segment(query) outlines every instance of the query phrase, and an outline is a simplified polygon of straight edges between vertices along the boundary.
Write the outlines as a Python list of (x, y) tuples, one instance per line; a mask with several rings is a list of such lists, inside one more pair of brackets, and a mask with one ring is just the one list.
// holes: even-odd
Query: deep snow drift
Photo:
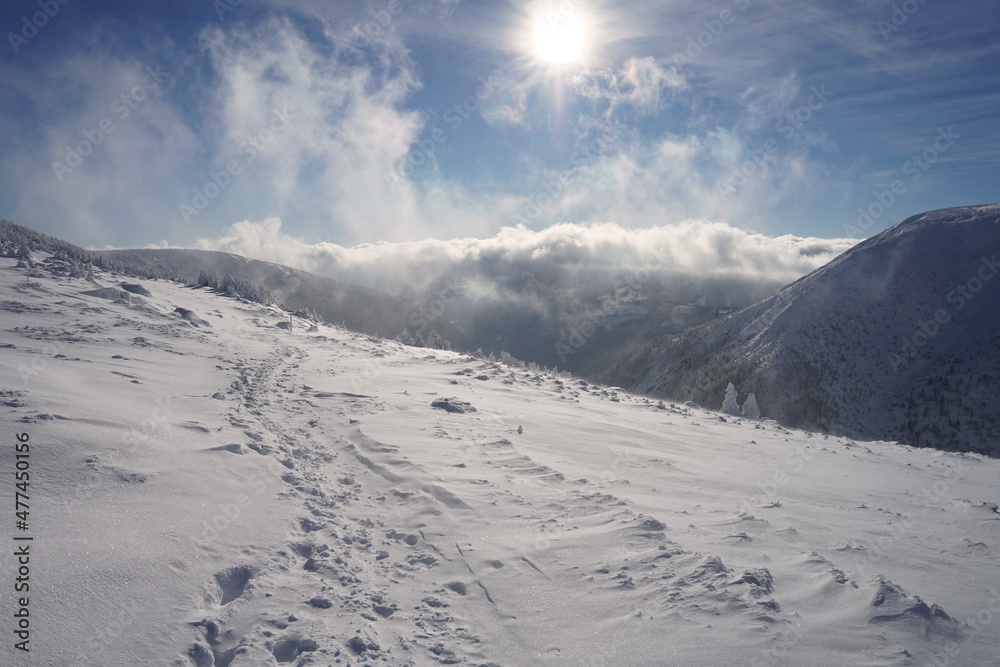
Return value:
[[(5, 507), (2, 558), (4, 628), (0, 663), (16, 665), (729, 665), (999, 665), (996, 639), (1000, 625), (1000, 460), (811, 434), (680, 405), (662, 404), (573, 379), (512, 368), (454, 353), (412, 348), (297, 319), (287, 331), (288, 313), (161, 281), (137, 281), (151, 296), (118, 289), (123, 278), (97, 271), (97, 283), (22, 268), (0, 258), (1, 468), (0, 506)], [(14, 537), (30, 536), (30, 654), (17, 651)], [(15, 530), (15, 440), (23, 432), (30, 437), (30, 514), (26, 531)]]

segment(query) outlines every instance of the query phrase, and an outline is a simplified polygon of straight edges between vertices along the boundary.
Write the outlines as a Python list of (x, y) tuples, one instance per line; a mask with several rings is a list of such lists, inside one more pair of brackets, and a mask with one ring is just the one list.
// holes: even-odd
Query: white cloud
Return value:
[(313, 226), (341, 238), (357, 241), (376, 238), (409, 239), (468, 231), (482, 233), (495, 228), (514, 206), (508, 194), (470, 191), (468, 186), (439, 175), (432, 154), (422, 153), (421, 159), (427, 161), (429, 178), (415, 179), (406, 164), (426, 124), (422, 113), (404, 108), (407, 98), (420, 87), (419, 79), (392, 22), (376, 33), (355, 22), (326, 27), (326, 39), (335, 49), (330, 55), (308, 42), (288, 20), (273, 19), (255, 29), (210, 29), (202, 36), (220, 80), (213, 102), (217, 125), (225, 130), (225, 140), (214, 161), (221, 164), (236, 152), (243, 141), (266, 125), (275, 108), (288, 108), (294, 115), (289, 130), (261, 152), (252, 178), (240, 180), (238, 193), (251, 199), (266, 191), (266, 205), (299, 219), (310, 218)]
[(687, 82), (674, 66), (662, 67), (653, 56), (643, 58), (633, 57), (625, 61), (619, 70), (604, 69), (596, 72), (584, 72), (574, 78), (573, 87), (577, 94), (589, 100), (600, 108), (606, 108), (604, 114), (609, 117), (620, 111), (633, 119), (656, 115), (666, 103), (664, 96), (688, 89)]
[[(78, 232), (67, 236), (85, 243), (106, 243), (127, 220), (139, 245), (160, 237), (192, 239), (233, 220), (279, 215), (302, 233), (349, 243), (375, 239), (408, 240), (464, 234), (487, 236), (519, 219), (536, 228), (564, 221), (613, 221), (625, 227), (651, 227), (689, 218), (709, 217), (734, 220), (764, 208), (812, 172), (795, 168), (802, 156), (784, 154), (785, 166), (746, 186), (738, 200), (719, 202), (717, 181), (752, 143), (738, 128), (707, 131), (678, 126), (675, 132), (645, 138), (630, 124), (609, 144), (559, 168), (535, 167), (524, 176), (525, 187), (508, 187), (443, 175), (430, 154), (416, 176), (407, 166), (425, 135), (427, 117), (406, 105), (422, 83), (399, 30), (419, 12), (414, 5), (375, 30), (346, 10), (327, 18), (318, 12), (308, 38), (298, 22), (275, 16), (253, 23), (213, 23), (199, 35), (206, 75), (192, 76), (187, 57), (170, 44), (159, 45), (154, 55), (178, 68), (170, 89), (157, 90), (61, 187), (54, 187), (49, 162), (85, 128), (95, 126), (114, 97), (140, 80), (145, 63), (80, 52), (44, 73), (44, 87), (24, 79), (15, 88), (34, 98), (33, 109), (54, 119), (45, 131), (43, 159), (23, 151), (5, 151), (5, 167), (19, 183), (14, 196)], [(650, 57), (632, 58), (578, 80), (578, 92), (594, 102), (593, 113), (572, 118), (573, 137), (588, 146), (603, 127), (659, 114), (689, 87), (681, 72)], [(180, 206), (193, 207), (200, 193), (216, 194), (213, 178), (232, 163), (239, 169), (215, 197), (200, 197), (204, 206), (182, 219)], [(525, 124), (524, 108), (508, 110), (506, 128)], [(280, 132), (271, 132), (276, 113), (288, 117)], [(67, 90), (87, 91), (67, 107)], [(443, 5), (432, 1), (424, 6), (438, 13)], [(531, 164), (531, 147), (525, 146), (524, 163)], [(553, 197), (552, 183), (562, 183)], [(744, 224), (761, 224), (751, 217)]]
[(751, 86), (745, 89), (740, 97), (744, 105), (744, 112), (740, 124), (748, 130), (753, 131), (759, 130), (765, 126), (773, 126), (776, 120), (789, 111), (795, 103), (802, 104), (799, 99), (801, 86), (796, 72), (791, 72), (775, 81), (756, 86)]
[[(31, 72), (9, 66), (0, 75), (6, 94), (18, 100), (15, 105), (4, 104), (0, 119), (11, 130), (4, 142), (0, 166), (5, 175), (9, 217), (32, 225), (36, 219), (46, 222), (46, 231), (82, 243), (113, 238), (116, 224), (123, 220), (135, 228), (157, 221), (170, 198), (161, 184), (171, 181), (197, 146), (197, 137), (184, 122), (182, 113), (170, 97), (177, 75), (163, 54), (168, 47), (158, 43), (141, 57), (98, 52), (53, 59), (41, 70)], [(106, 37), (105, 28), (99, 25), (88, 37), (98, 42)]]
[(620, 87), (624, 92), (630, 105), (646, 115), (656, 114), (660, 107), (661, 97), (664, 90), (682, 90), (687, 88), (687, 82), (674, 67), (663, 69), (652, 56), (644, 58), (631, 58), (624, 64), (620, 77)]
[(359, 283), (413, 296), (444, 279), (478, 280), (499, 285), (526, 272), (574, 278), (587, 275), (611, 276), (646, 268), (659, 275), (700, 279), (726, 278), (751, 283), (787, 283), (826, 263), (855, 244), (857, 240), (807, 238), (791, 236), (770, 237), (737, 229), (723, 222), (689, 220), (679, 224), (631, 230), (612, 223), (590, 225), (558, 224), (539, 231), (507, 226), (489, 238), (432, 239), (410, 242), (364, 244), (349, 248), (330, 243), (309, 244), (302, 239), (283, 234), (278, 218), (259, 222), (244, 221), (231, 226), (219, 238), (199, 240), (198, 248), (230, 252), (293, 266), (346, 282)]

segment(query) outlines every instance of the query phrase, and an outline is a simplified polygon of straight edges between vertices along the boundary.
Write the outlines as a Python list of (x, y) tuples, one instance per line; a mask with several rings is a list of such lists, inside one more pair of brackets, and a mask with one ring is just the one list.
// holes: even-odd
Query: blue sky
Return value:
[[(539, 231), (558, 223), (612, 223), (628, 231), (704, 220), (749, 233), (827, 238), (864, 237), (925, 209), (1000, 201), (1000, 12), (993, 1), (737, 0), (497, 2), (442, 0), (171, 2), (9, 0), (0, 11), (6, 56), (0, 67), (0, 216), (87, 246), (194, 245), (270, 219), (288, 238), (349, 246), (361, 243), (492, 236), (513, 224)], [(583, 28), (580, 57), (556, 64), (539, 54), (576, 30)]]

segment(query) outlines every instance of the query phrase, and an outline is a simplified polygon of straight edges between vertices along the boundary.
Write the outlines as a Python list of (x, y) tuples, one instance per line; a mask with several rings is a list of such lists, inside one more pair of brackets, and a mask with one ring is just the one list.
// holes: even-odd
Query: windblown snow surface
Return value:
[[(31, 272), (6, 259), (0, 261), (1, 478), (3, 623), (0, 663), (7, 665), (759, 665), (997, 665), (1000, 624), (1000, 462), (989, 458), (817, 435), (638, 397), (571, 378), (498, 365), (466, 355), (414, 348), (296, 319), (290, 331), (277, 327), (289, 314), (169, 282), (142, 280), (148, 298), (117, 290), (124, 277), (97, 272), (97, 284), (51, 272), (56, 260)], [(30, 654), (15, 649), (14, 541), (31, 534)], [(14, 528), (14, 442), (18, 433), (30, 435), (30, 519), (27, 534)]]

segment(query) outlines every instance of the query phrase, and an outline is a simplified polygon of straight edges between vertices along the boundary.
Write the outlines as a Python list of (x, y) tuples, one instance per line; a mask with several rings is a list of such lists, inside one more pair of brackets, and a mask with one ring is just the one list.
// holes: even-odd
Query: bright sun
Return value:
[(582, 22), (576, 15), (563, 16), (556, 13), (536, 21), (534, 39), (538, 56), (545, 60), (560, 63), (570, 62), (578, 59), (582, 53), (584, 41), (584, 31)]

